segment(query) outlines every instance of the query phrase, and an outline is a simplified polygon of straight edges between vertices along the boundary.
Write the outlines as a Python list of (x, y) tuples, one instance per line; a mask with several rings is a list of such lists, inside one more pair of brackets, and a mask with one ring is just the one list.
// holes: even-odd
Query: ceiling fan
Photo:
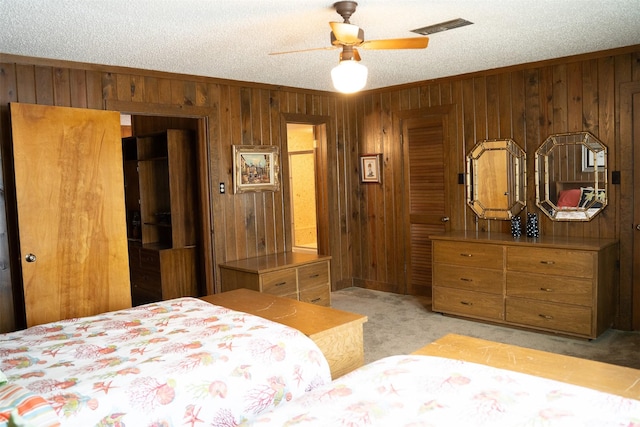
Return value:
[(350, 17), (356, 11), (357, 3), (353, 1), (339, 1), (333, 5), (339, 15), (343, 17), (343, 22), (330, 22), (331, 32), (330, 36), (331, 46), (327, 47), (281, 52), (276, 52), (269, 54), (272, 55), (341, 48), (339, 65), (332, 70), (332, 80), (337, 90), (344, 93), (351, 93), (359, 91), (365, 86), (368, 72), (366, 67), (358, 62), (362, 60), (357, 49), (388, 49), (423, 49), (427, 47), (429, 41), (428, 37), (420, 37), (372, 40), (365, 40), (363, 29), (350, 23)]

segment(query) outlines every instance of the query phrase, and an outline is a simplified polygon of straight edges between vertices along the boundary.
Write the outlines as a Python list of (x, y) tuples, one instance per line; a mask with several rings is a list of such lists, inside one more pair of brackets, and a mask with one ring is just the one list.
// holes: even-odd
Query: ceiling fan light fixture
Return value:
[(351, 59), (345, 59), (340, 61), (338, 65), (332, 69), (331, 74), (333, 84), (336, 90), (342, 93), (348, 94), (357, 92), (364, 88), (367, 82), (368, 70), (366, 66), (355, 60)]

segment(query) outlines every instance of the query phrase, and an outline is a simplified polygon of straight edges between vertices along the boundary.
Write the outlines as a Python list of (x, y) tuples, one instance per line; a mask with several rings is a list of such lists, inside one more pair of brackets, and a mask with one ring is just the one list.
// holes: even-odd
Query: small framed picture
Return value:
[(360, 156), (360, 168), (361, 182), (366, 183), (381, 183), (381, 154), (365, 154)]
[(592, 172), (596, 171), (596, 167), (599, 171), (603, 171), (606, 161), (606, 149), (601, 150), (596, 152), (582, 145), (582, 172)]
[(279, 147), (275, 146), (254, 146), (232, 145), (233, 165), (234, 194), (251, 192), (270, 191), (278, 191), (280, 187), (279, 172)]

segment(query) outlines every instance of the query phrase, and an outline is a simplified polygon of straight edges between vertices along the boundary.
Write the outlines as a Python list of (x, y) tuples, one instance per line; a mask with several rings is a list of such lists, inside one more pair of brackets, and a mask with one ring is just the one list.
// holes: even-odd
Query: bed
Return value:
[(4, 387), (18, 387), (31, 393), (31, 397), (43, 398), (57, 415), (61, 426), (121, 426), (136, 427), (159, 426), (235, 426), (269, 409), (283, 405), (308, 391), (331, 381), (328, 363), (314, 342), (295, 329), (252, 315), (232, 310), (194, 298), (180, 298), (89, 317), (56, 322), (0, 335), (0, 369), (8, 380)]
[[(286, 406), (263, 414), (245, 424), (252, 427), (296, 425), (313, 426), (453, 426), (462, 425), (485, 426), (587, 426), (631, 426), (640, 424), (640, 396), (638, 392), (640, 371), (471, 338), (456, 336), (448, 336), (411, 355), (387, 357), (364, 366), (300, 397)], [(548, 369), (543, 376), (530, 374), (543, 369), (545, 363)], [(582, 382), (590, 384), (591, 388), (578, 384)], [(562, 367), (566, 367), (569, 372), (565, 374)]]
[(551, 186), (552, 192), (549, 196), (549, 200), (553, 201), (558, 208), (555, 213), (555, 217), (560, 220), (580, 219), (583, 220), (592, 218), (603, 206), (606, 201), (606, 190), (602, 188), (594, 189), (594, 182), (570, 181), (556, 181), (555, 186)]

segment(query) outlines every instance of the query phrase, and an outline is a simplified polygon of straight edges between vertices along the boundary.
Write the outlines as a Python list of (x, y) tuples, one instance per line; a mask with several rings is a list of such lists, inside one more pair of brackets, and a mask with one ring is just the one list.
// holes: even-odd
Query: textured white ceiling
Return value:
[[(328, 0), (0, 0), (0, 53), (4, 53), (138, 68), (320, 90), (333, 91), (329, 70), (338, 63), (339, 50), (327, 50), (271, 56), (267, 53), (329, 46), (329, 21), (343, 21)], [(409, 30), (457, 18), (469, 20), (473, 25), (431, 35), (428, 49), (422, 50), (360, 51), (363, 63), (369, 68), (369, 80), (365, 90), (396, 85), (528, 62), (640, 44), (640, 0), (361, 0), (350, 22), (363, 28), (368, 40), (418, 36)]]

